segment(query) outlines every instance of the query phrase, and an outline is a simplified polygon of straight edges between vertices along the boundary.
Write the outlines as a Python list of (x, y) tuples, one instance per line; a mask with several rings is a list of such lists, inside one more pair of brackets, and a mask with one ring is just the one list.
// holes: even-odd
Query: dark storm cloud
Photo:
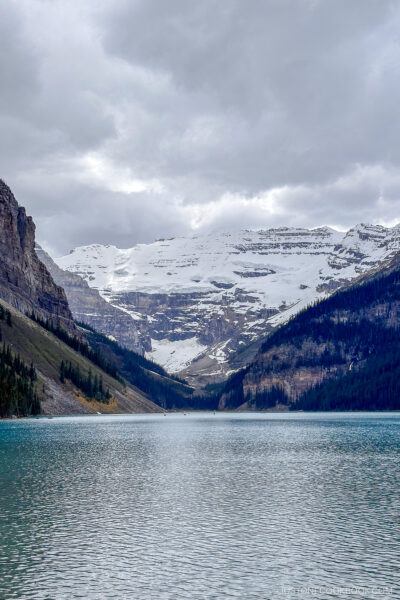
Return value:
[(400, 6), (395, 0), (203, 0), (197, 3), (184, 0), (123, 0), (73, 3), (62, 0), (23, 0), (0, 6), (0, 113), (2, 174), (38, 222), (38, 237), (57, 253), (74, 245), (94, 242), (115, 243), (122, 246), (199, 229), (328, 224), (345, 228), (363, 220), (391, 224), (400, 218), (399, 144), (400, 58), (399, 42)]

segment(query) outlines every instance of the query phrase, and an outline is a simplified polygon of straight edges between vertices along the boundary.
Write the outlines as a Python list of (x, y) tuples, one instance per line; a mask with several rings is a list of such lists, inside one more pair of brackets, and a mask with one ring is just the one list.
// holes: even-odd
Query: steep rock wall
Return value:
[(74, 330), (73, 319), (64, 290), (56, 284), (45, 266), (38, 258), (35, 251), (35, 226), (31, 217), (27, 216), (24, 208), (19, 206), (11, 190), (4, 182), (0, 179), (0, 297), (21, 312), (26, 313), (34, 312), (43, 319), (50, 319), (54, 324), (58, 324), (69, 330)]

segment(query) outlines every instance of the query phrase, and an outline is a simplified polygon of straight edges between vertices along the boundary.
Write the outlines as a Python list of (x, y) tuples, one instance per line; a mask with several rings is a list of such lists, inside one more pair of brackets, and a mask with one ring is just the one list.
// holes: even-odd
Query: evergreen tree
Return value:
[(78, 364), (74, 365), (71, 361), (62, 361), (60, 365), (60, 379), (63, 383), (67, 379), (69, 380), (77, 387), (89, 398), (97, 400), (104, 403), (108, 403), (111, 397), (109, 390), (108, 388), (105, 393), (103, 389), (103, 383), (101, 383), (101, 390), (98, 384), (98, 376), (93, 377), (92, 369), (89, 368), (87, 376), (83, 375)]
[(35, 389), (34, 383), (36, 379), (36, 373), (32, 363), (30, 366), (26, 365), (19, 355), (14, 355), (11, 350), (10, 346), (6, 346), (3, 342), (0, 353), (0, 416), (4, 417), (13, 415), (22, 416), (26, 416), (40, 413), (40, 401)]

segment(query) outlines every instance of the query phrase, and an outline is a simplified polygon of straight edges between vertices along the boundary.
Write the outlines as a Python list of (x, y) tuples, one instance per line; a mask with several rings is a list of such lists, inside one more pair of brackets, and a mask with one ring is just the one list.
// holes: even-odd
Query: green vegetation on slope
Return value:
[[(248, 407), (263, 409), (269, 408), (277, 403), (290, 405), (293, 409), (314, 410), (390, 410), (399, 408), (400, 388), (400, 347), (399, 342), (400, 310), (400, 267), (395, 263), (390, 268), (360, 283), (341, 291), (303, 311), (277, 330), (263, 343), (255, 361), (229, 379), (221, 395), (227, 408), (236, 408), (246, 403)], [(300, 389), (309, 377), (310, 388), (290, 397), (285, 392), (291, 385)]]
[(59, 326), (55, 326), (49, 319), (45, 320), (42, 319), (32, 312), (30, 318), (48, 331), (49, 331), (69, 346), (78, 352), (83, 356), (87, 358), (105, 372), (115, 379), (120, 379), (115, 365), (104, 358), (101, 353), (96, 350), (94, 350), (88, 345), (87, 341), (77, 336), (74, 336), (70, 334), (64, 329)]
[(82, 374), (80, 370), (79, 365), (75, 365), (70, 362), (66, 362), (62, 361), (60, 367), (60, 380), (63, 384), (67, 378), (74, 383), (88, 398), (96, 400), (103, 403), (108, 403), (111, 398), (111, 395), (108, 388), (104, 390), (103, 379), (102, 375), (98, 376), (96, 373), (94, 376), (90, 367), (87, 375)]
[(98, 352), (115, 367), (120, 374), (128, 381), (150, 397), (155, 402), (160, 406), (166, 409), (195, 407), (192, 397), (193, 389), (184, 382), (174, 377), (169, 376), (161, 366), (130, 350), (123, 348), (117, 343), (85, 324), (79, 323), (80, 327), (91, 347)]
[[(13, 415), (24, 416), (40, 413), (40, 403), (39, 398), (36, 392), (35, 383), (37, 379), (36, 372), (32, 364), (29, 366), (23, 361), (19, 355), (13, 353), (10, 346), (3, 343), (0, 350), (0, 417), (4, 417)], [(0, 321), (6, 322), (6, 327), (12, 327), (11, 313), (0, 306)], [(2, 330), (0, 327), (0, 342), (2, 339)]]
[(98, 382), (102, 378), (104, 390), (108, 389), (113, 398), (108, 410), (120, 412), (152, 412), (157, 411), (156, 405), (139, 390), (125, 381), (116, 379), (101, 369), (87, 358), (72, 348), (52, 333), (2, 301), (3, 310), (9, 310), (12, 320), (12, 327), (2, 326), (3, 339), (11, 348), (13, 354), (19, 354), (22, 360), (29, 365), (33, 363), (37, 373), (38, 380), (36, 386), (43, 410), (47, 411), (49, 405), (52, 413), (75, 412), (97, 412), (96, 404), (94, 399), (88, 402), (80, 389), (70, 380), (65, 378), (64, 384), (60, 378), (60, 366), (62, 361), (79, 367), (80, 373), (84, 378), (88, 378), (91, 369), (93, 380), (97, 377)]
[(293, 408), (304, 410), (400, 410), (400, 344), (397, 343), (369, 359), (362, 368), (354, 368), (342, 377), (327, 381), (313, 388), (301, 396)]
[(96, 330), (90, 325), (80, 321), (76, 321), (76, 325), (83, 330), (86, 338), (90, 340), (91, 344), (95, 347), (101, 348), (103, 355), (107, 347), (110, 353), (115, 357), (120, 357), (122, 365), (123, 363), (128, 371), (130, 367), (134, 368), (138, 366), (150, 371), (178, 382), (187, 385), (186, 381), (180, 378), (170, 374), (160, 365), (133, 351), (123, 347), (114, 340), (111, 339), (104, 334)]

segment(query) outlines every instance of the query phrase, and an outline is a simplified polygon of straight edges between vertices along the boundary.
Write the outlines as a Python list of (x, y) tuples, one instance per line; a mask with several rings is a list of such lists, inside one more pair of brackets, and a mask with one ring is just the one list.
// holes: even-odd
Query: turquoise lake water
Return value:
[(253, 413), (233, 414), (194, 413), (144, 416), (100, 416), (0, 421), (0, 600), (17, 599), (213, 599), (400, 598), (399, 576), (400, 568), (399, 525), (400, 497), (400, 413), (269, 414)]

